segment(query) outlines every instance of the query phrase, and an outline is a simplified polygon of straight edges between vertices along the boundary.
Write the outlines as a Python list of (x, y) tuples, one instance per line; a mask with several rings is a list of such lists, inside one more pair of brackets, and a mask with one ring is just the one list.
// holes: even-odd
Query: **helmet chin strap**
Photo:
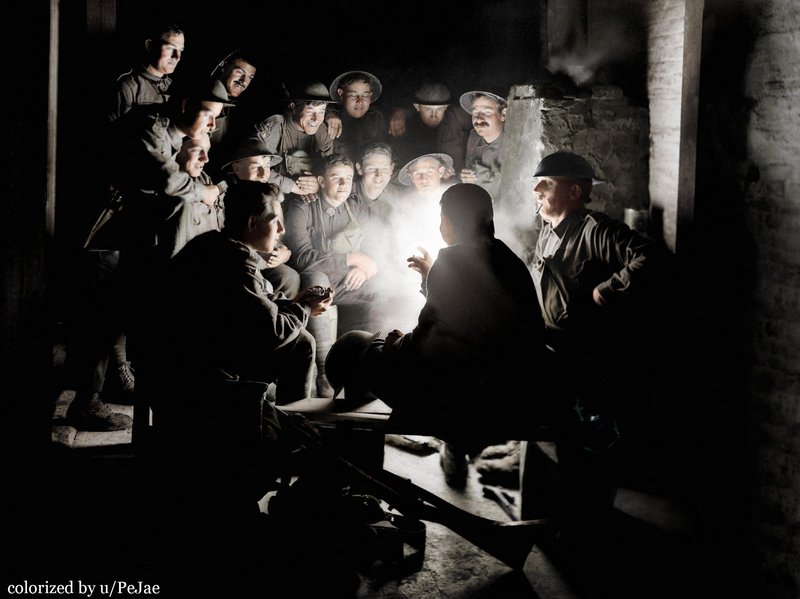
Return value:
[(211, 73), (212, 79), (216, 74), (219, 69), (223, 67), (223, 66), (228, 60), (232, 56), (242, 50), (241, 46), (240, 48), (237, 48), (224, 57), (214, 68)]

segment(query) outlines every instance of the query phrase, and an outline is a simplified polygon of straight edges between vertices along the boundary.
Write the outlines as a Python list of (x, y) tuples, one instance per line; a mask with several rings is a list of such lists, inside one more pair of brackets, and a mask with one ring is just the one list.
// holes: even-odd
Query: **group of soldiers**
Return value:
[[(619, 382), (621, 367), (643, 357), (640, 298), (652, 293), (656, 244), (622, 224), (588, 208), (592, 186), (603, 182), (587, 159), (565, 151), (545, 156), (532, 175), (530, 217), (544, 221), (530, 266), (495, 237), (493, 206), (500, 190), (507, 99), (504, 90), (484, 89), (463, 93), (453, 105), (450, 90), (440, 82), (425, 82), (414, 90), (410, 107), (394, 107), (388, 118), (374, 104), (384, 92), (379, 78), (367, 71), (347, 70), (328, 83), (311, 79), (287, 84), (284, 110), (257, 121), (241, 117), (238, 102), (256, 75), (258, 59), (244, 48), (225, 56), (208, 79), (170, 84), (185, 44), (184, 31), (171, 24), (146, 39), (147, 60), (118, 79), (108, 133), (127, 158), (109, 172), (116, 203), (105, 210), (124, 223), (115, 244), (119, 254), (112, 294), (105, 298), (103, 317), (87, 324), (77, 359), (77, 392), (66, 418), (76, 427), (114, 431), (131, 425), (129, 419), (108, 409), (101, 397), (109, 349), (130, 389), (147, 394), (163, 427), (175, 436), (188, 419), (197, 427), (199, 413), (210, 423), (224, 410), (219, 382), (254, 380), (277, 384), (277, 404), (314, 396), (373, 394), (392, 405), (394, 422), (445, 438), (450, 472), (455, 461), (463, 483), (467, 455), (474, 455), (483, 440), (526, 439), (538, 420), (555, 419), (577, 434), (561, 449), (572, 498), (588, 497), (585, 455), (604, 450), (618, 440), (615, 413), (632, 390)], [(522, 517), (535, 517), (541, 505), (522, 499)]]

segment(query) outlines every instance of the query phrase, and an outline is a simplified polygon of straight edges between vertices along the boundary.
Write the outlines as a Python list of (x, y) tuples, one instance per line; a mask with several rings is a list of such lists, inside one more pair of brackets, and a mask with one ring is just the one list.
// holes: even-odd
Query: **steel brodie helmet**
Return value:
[(534, 177), (568, 177), (574, 179), (591, 179), (594, 186), (595, 185), (606, 181), (596, 176), (594, 169), (587, 160), (577, 154), (566, 152), (556, 152), (545, 157), (540, 161), (535, 170)]
[(359, 361), (379, 334), (361, 330), (352, 330), (341, 335), (331, 347), (325, 361), (325, 373), (334, 391), (334, 399), (338, 396), (341, 390), (355, 382), (359, 369)]

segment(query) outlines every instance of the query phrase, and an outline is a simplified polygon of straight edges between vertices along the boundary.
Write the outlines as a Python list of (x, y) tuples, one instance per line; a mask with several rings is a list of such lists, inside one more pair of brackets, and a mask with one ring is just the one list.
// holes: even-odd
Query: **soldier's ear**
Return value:
[(358, 162), (356, 162), (355, 165), (355, 169), (358, 174), (358, 175), (363, 176), (363, 170), (361, 164)]
[(246, 226), (247, 231), (252, 231), (256, 229), (258, 225), (258, 217), (254, 215), (252, 215), (248, 217), (247, 224), (247, 228)]
[(504, 107), (501, 111), (500, 113), (500, 117), (501, 121), (502, 122), (506, 120), (507, 108), (508, 107)]

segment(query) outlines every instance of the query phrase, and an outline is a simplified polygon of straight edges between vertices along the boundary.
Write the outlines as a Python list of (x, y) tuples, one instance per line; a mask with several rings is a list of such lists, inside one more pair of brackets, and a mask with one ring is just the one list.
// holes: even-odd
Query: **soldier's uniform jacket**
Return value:
[(473, 130), (468, 136), (465, 162), (465, 166), (474, 170), (478, 180), (477, 183), (487, 191), (495, 201), (498, 201), (502, 170), (502, 160), (501, 153), (504, 134), (501, 134), (494, 142), (488, 143)]
[(116, 88), (107, 119), (113, 123), (136, 106), (146, 107), (167, 102), (169, 98), (168, 90), (173, 80), (168, 76), (158, 77), (149, 73), (144, 66), (139, 66), (123, 74), (117, 79)]
[(273, 115), (255, 126), (256, 131), (255, 136), (266, 148), (269, 153), (280, 155), (283, 159), (276, 170), (272, 171), (269, 181), (279, 186), (285, 195), (291, 192), (297, 173), (290, 172), (293, 162), (292, 157), (297, 150), (301, 150), (313, 159), (330, 155), (333, 151), (333, 140), (324, 122), (315, 135), (308, 135), (291, 124), (291, 114), (288, 110), (282, 115)]

